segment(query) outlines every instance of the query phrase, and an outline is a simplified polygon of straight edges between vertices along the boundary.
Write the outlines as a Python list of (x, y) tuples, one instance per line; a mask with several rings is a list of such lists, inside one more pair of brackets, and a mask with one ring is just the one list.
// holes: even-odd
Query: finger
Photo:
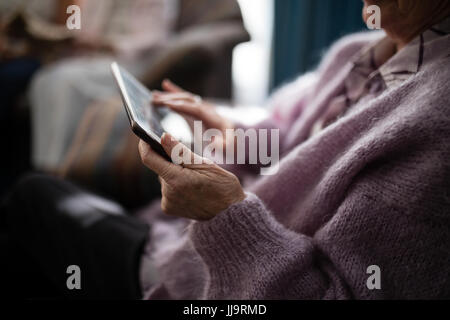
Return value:
[(196, 100), (196, 96), (186, 92), (179, 92), (177, 93), (160, 93), (162, 94), (155, 93), (153, 96), (153, 100), (156, 101), (165, 102), (173, 100), (186, 100), (190, 102), (195, 102)]
[(151, 92), (152, 94), (151, 99), (154, 100), (156, 98), (160, 98), (163, 94), (164, 96), (164, 92), (163, 92), (156, 90), (152, 90)]
[(156, 152), (152, 150), (150, 146), (141, 139), (138, 146), (141, 159), (144, 164), (148, 168), (153, 171), (163, 179), (170, 179), (178, 174), (181, 169), (180, 167), (166, 160)]
[(160, 95), (156, 94), (153, 95), (152, 100), (153, 105), (157, 107), (166, 106), (167, 103), (179, 103), (183, 102), (188, 103), (192, 103), (196, 102), (196, 101), (195, 97), (189, 94), (185, 93), (171, 94), (172, 93), (166, 94), (168, 93)]
[(174, 163), (182, 165), (183, 167), (192, 168), (192, 165), (205, 164), (212, 164), (212, 161), (208, 159), (202, 157), (193, 152), (188, 148), (184, 145), (179, 142), (168, 133), (164, 133), (161, 139), (161, 143), (166, 153), (170, 155), (172, 160)]
[(168, 79), (164, 79), (162, 83), (162, 88), (166, 91), (175, 93), (176, 92), (186, 92), (182, 88), (176, 85)]
[(152, 90), (152, 94), (151, 96), (150, 103), (152, 106), (159, 107), (164, 106), (164, 104), (159, 101), (164, 94), (166, 94), (167, 93), (156, 90)]
[(203, 114), (202, 108), (196, 103), (187, 102), (181, 101), (175, 101), (171, 102), (166, 102), (165, 105), (166, 106), (172, 110), (181, 113), (192, 116), (195, 118), (201, 118)]

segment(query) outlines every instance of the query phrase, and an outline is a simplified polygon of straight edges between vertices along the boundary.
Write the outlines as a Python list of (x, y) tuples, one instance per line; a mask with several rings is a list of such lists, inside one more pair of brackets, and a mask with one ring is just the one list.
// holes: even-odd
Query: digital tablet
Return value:
[(115, 62), (112, 62), (111, 68), (114, 78), (119, 88), (125, 109), (133, 132), (141, 139), (150, 145), (152, 149), (169, 161), (172, 161), (166, 153), (161, 145), (161, 138), (164, 132), (161, 122), (162, 119), (160, 114), (152, 104), (152, 93), (133, 76)]

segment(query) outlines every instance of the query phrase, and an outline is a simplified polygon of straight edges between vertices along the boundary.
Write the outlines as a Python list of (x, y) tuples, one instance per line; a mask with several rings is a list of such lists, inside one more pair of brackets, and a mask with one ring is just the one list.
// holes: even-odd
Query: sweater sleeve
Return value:
[[(327, 216), (314, 215), (314, 221), (320, 224), (311, 234), (290, 230), (278, 222), (257, 196), (250, 193), (244, 201), (233, 205), (209, 221), (192, 223), (190, 231), (190, 240), (206, 267), (206, 273), (203, 291), (206, 299), (415, 299), (450, 298), (449, 282), (450, 266), (448, 262), (450, 255), (448, 244), (450, 240), (449, 197), (444, 190), (448, 190), (449, 170), (441, 165), (448, 156), (440, 158), (435, 154), (428, 153), (424, 156), (429, 162), (418, 170), (417, 166), (384, 164), (376, 170), (370, 166), (370, 173), (363, 175), (346, 191), (346, 195), (333, 213)], [(302, 218), (301, 212), (296, 212), (297, 220)], [(380, 287), (373, 287), (377, 282)]]
[(349, 298), (349, 294), (344, 283), (333, 269), (326, 262), (318, 261), (320, 254), (310, 237), (289, 230), (276, 221), (258, 197), (248, 193), (246, 198), (243, 202), (233, 205), (210, 221), (206, 222), (194, 223), (191, 227), (191, 237), (193, 245), (203, 260), (208, 269), (209, 277), (205, 290), (207, 299), (324, 299)]

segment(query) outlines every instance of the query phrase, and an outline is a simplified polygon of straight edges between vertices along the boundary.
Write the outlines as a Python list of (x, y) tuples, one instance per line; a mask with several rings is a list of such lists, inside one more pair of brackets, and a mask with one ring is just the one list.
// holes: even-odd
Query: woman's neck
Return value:
[(412, 21), (409, 25), (407, 23), (403, 25), (400, 31), (396, 32), (395, 30), (391, 31), (387, 29), (385, 31), (391, 38), (394, 41), (397, 52), (403, 48), (410, 42), (418, 36), (433, 26), (444, 20), (450, 16), (450, 6), (447, 6), (443, 11), (437, 12), (433, 15), (432, 15), (425, 21), (421, 23), (415, 22)]

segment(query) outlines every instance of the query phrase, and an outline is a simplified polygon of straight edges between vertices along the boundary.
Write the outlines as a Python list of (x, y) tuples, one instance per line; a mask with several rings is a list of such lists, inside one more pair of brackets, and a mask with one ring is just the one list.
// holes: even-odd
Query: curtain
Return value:
[(275, 88), (292, 79), (297, 75), (311, 69), (316, 66), (326, 49), (336, 40), (346, 34), (367, 29), (362, 20), (362, 1), (358, 0), (275, 0), (274, 9), (275, 13), (271, 79), (271, 89)]

